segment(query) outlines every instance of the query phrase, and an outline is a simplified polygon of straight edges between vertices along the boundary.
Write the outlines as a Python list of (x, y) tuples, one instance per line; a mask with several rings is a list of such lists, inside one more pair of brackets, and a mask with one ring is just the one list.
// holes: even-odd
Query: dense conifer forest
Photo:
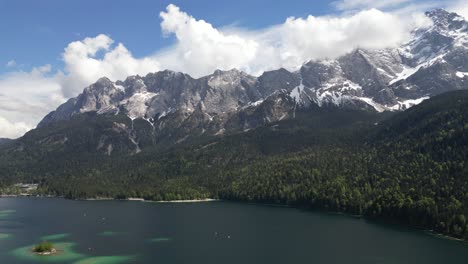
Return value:
[[(460, 238), (468, 239), (468, 116), (468, 91), (457, 91), (434, 97), (402, 113), (382, 113), (332, 108), (319, 108), (297, 113), (296, 118), (283, 121), (240, 134), (193, 139), (183, 144), (152, 147), (132, 156), (105, 156), (86, 147), (91, 134), (105, 126), (105, 120), (93, 119), (95, 123), (89, 124), (89, 119), (83, 118), (53, 128), (72, 131), (69, 137), (80, 143), (67, 150), (32, 148), (26, 152), (18, 150), (14, 141), (0, 145), (0, 189), (6, 194), (13, 184), (20, 182), (40, 183), (38, 193), (72, 198), (109, 197), (119, 198), (138, 197), (153, 200), (212, 198), (241, 201), (282, 204), (341, 212), (405, 224)], [(24, 139), (35, 141), (33, 133)]]

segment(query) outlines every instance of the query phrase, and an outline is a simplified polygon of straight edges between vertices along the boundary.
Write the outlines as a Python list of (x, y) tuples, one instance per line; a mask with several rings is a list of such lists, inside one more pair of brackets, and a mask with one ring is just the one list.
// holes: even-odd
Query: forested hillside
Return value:
[[(60, 127), (61, 122), (53, 129), (65, 129), (69, 140), (74, 137), (83, 139), (79, 145), (65, 148), (46, 149), (31, 143), (32, 151), (15, 151), (23, 145), (11, 142), (3, 146), (0, 157), (0, 178), (4, 187), (20, 181), (40, 182), (41, 193), (65, 196), (69, 198), (104, 197), (140, 197), (157, 200), (204, 198), (208, 197), (236, 200), (288, 204), (350, 213), (407, 224), (462, 238), (468, 238), (468, 171), (466, 163), (468, 156), (468, 91), (457, 91), (434, 97), (404, 112), (379, 114), (374, 112), (333, 108), (320, 108), (296, 113), (296, 117), (243, 133), (224, 136), (195, 138), (171, 147), (157, 144), (135, 155), (105, 156), (86, 146), (100, 122), (92, 123), (78, 119), (66, 125), (75, 129)], [(33, 131), (23, 139), (35, 142)], [(100, 116), (91, 116), (92, 120), (98, 120)]]
[(349, 146), (321, 147), (312, 147), (302, 152), (268, 159), (234, 171), (231, 177), (235, 179), (229, 188), (222, 194), (223, 198), (297, 204), (328, 209), (390, 220), (412, 225), (459, 237), (468, 238), (468, 226), (466, 220), (468, 213), (468, 171), (466, 162), (468, 158), (468, 92), (454, 92), (437, 97), (385, 121), (372, 131), (365, 144), (355, 148)]

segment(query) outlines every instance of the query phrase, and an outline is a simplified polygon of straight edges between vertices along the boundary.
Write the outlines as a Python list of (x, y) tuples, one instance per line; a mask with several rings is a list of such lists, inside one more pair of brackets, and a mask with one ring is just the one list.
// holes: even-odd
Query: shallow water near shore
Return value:
[[(77, 201), (49, 198), (0, 198), (0, 234), (7, 234), (0, 238), (0, 263), (18, 264), (29, 263), (168, 263), (257, 263), (407, 263), (468, 263), (468, 243), (441, 238), (413, 229), (375, 223), (349, 216), (301, 210), (291, 208), (227, 202), (181, 203), (145, 203), (133, 201)], [(45, 239), (49, 240), (60, 250), (56, 256), (36, 256), (30, 250), (33, 245)]]

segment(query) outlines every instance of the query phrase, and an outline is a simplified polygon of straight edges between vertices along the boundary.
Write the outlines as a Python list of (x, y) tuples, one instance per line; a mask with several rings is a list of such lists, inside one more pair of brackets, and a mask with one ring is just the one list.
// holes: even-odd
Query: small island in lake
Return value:
[(42, 242), (34, 246), (32, 250), (35, 253), (39, 255), (53, 255), (57, 253), (57, 251), (54, 247), (52, 243), (45, 241)]

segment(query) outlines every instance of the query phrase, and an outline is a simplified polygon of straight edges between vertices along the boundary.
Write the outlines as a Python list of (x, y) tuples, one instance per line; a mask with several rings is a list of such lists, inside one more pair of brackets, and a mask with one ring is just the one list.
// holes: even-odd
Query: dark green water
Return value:
[[(192, 203), (153, 203), (114, 201), (74, 201), (58, 199), (0, 198), (0, 263), (10, 264), (21, 263), (102, 263), (201, 263), (206, 264), (232, 263), (279, 264), (302, 263), (373, 263), (377, 264), (396, 263), (468, 263), (468, 243), (439, 238), (420, 231), (377, 224), (360, 219), (338, 215), (305, 211), (289, 208), (222, 202)], [(31, 246), (43, 239), (53, 241), (56, 247), (63, 252), (56, 256), (40, 257), (30, 253)]]

